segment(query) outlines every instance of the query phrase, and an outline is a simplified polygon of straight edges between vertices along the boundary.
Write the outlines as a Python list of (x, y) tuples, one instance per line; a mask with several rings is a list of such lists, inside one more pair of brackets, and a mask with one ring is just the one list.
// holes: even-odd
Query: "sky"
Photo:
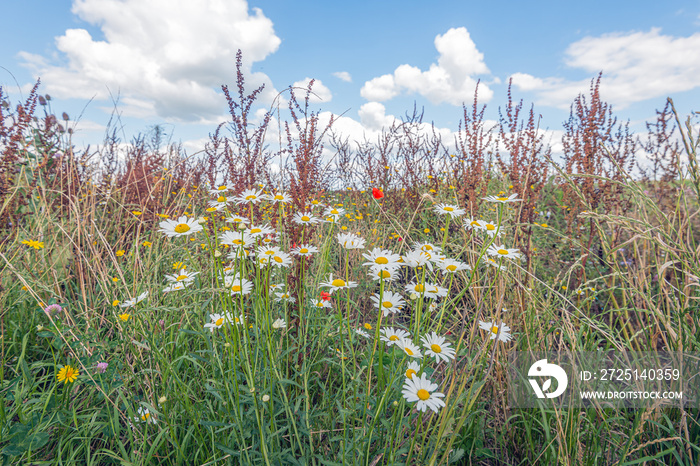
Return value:
[(592, 79), (602, 72), (601, 94), (620, 121), (629, 121), (631, 129), (640, 134), (671, 96), (683, 118), (695, 109), (700, 95), (700, 1), (608, 1), (566, 2), (380, 1), (327, 2), (268, 0), (0, 0), (4, 20), (0, 33), (0, 85), (15, 103), (26, 97), (36, 79), (41, 78), (40, 94), (50, 94), (53, 113), (68, 113), (76, 147), (100, 144), (111, 115), (118, 115), (121, 137), (126, 141), (160, 124), (174, 142), (181, 142), (189, 153), (200, 150), (217, 125), (228, 120), (226, 101), (220, 89), (223, 83), (235, 90), (235, 54), (241, 48), (248, 90), (264, 84), (255, 115), (280, 104), (284, 108), (290, 86), (305, 86), (311, 78), (315, 80), (312, 108), (323, 116), (337, 115), (335, 129), (354, 140), (374, 138), (382, 128), (416, 108), (424, 110), (424, 121), (435, 124), (446, 139), (453, 138), (462, 114), (462, 105), (472, 106), (475, 86), (479, 81), (479, 104), (486, 104), (486, 118), (494, 122), (507, 102), (508, 81), (512, 79), (513, 98), (533, 107), (555, 148), (574, 97), (588, 91)]

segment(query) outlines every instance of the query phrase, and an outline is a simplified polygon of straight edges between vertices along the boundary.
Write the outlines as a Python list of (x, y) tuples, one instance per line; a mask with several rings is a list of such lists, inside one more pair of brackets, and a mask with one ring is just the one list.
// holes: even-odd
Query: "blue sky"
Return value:
[(217, 123), (226, 119), (226, 107), (220, 84), (235, 86), (235, 50), (243, 50), (249, 84), (266, 83), (261, 107), (268, 108), (276, 94), (290, 85), (312, 77), (320, 83), (316, 90), (322, 101), (313, 103), (317, 110), (344, 115), (336, 127), (354, 138), (376, 135), (382, 125), (412, 109), (414, 102), (425, 109), (425, 120), (434, 122), (448, 138), (457, 128), (463, 102), (470, 106), (475, 80), (481, 80), (482, 102), (487, 104), (487, 118), (495, 120), (505, 104), (508, 78), (514, 78), (513, 94), (542, 115), (541, 126), (549, 129), (556, 140), (574, 96), (587, 90), (591, 79), (603, 71), (602, 93), (620, 119), (631, 121), (633, 130), (643, 131), (643, 124), (671, 95), (682, 115), (694, 110), (700, 94), (700, 1), (670, 1), (508, 2), (419, 2), (415, 1), (345, 2), (208, 0), (188, 1), (160, 0), (28, 0), (3, 3), (4, 22), (0, 35), (0, 85), (17, 101), (20, 95), (16, 79), (25, 96), (37, 76), (42, 78), (41, 92), (52, 94), (54, 112), (68, 112), (72, 119), (83, 112), (75, 137), (76, 145), (100, 143), (113, 106), (110, 96), (120, 95), (119, 106), (126, 140), (156, 124), (164, 124), (175, 140), (183, 141), (189, 150), (200, 148)]

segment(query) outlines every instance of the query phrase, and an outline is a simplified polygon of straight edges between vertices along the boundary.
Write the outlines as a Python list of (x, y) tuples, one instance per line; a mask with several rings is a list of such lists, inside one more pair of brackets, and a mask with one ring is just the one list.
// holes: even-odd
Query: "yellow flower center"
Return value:
[(375, 259), (375, 263), (380, 264), (386, 264), (388, 263), (388, 259), (385, 257), (377, 257), (379, 258)]
[(189, 277), (186, 275), (180, 275), (177, 277), (177, 281), (181, 281), (186, 279)]
[(410, 348), (406, 347), (405, 349), (404, 347), (405, 352), (410, 356), (412, 356), (414, 354), (412, 350)]
[(424, 251), (434, 250), (432, 249), (434, 248), (430, 245), (424, 245), (421, 249)]
[(498, 251), (497, 252), (502, 255), (507, 255), (508, 253), (508, 251), (504, 249), (498, 249)]
[(505, 197), (504, 197), (497, 197), (496, 199), (499, 201), (505, 201), (509, 199)]
[(450, 212), (454, 211), (454, 208), (449, 206), (445, 206), (443, 209), (448, 212)]
[(394, 335), (393, 335), (389, 337), (389, 340), (392, 341), (397, 341), (399, 340), (398, 336)]
[(250, 230), (250, 233), (253, 234), (260, 233), (262, 230), (259, 228), (254, 228)]
[(191, 229), (189, 225), (184, 223), (182, 223), (175, 226), (174, 231), (179, 234), (185, 233)]
[(219, 196), (217, 199), (217, 202), (221, 203), (226, 202), (227, 198), (223, 196)]
[(430, 398), (430, 395), (428, 391), (424, 389), (420, 389), (417, 391), (417, 395), (420, 400), (424, 401)]
[(364, 326), (364, 328), (368, 330), (372, 330), (372, 328), (371, 324), (367, 323), (365, 323)]
[(414, 288), (414, 290), (420, 293), (420, 292), (424, 292), (425, 287), (421, 284), (417, 284)]
[(224, 321), (224, 320), (223, 316), (215, 321), (215, 325), (218, 327), (222, 326)]
[(387, 308), (391, 308), (393, 305), (393, 303), (389, 301), (384, 301), (382, 304), (383, 307)]
[(469, 225), (474, 226), (478, 226), (479, 224), (480, 223), (476, 220), (473, 221), (469, 223), (471, 224)]
[(432, 344), (430, 348), (435, 353), (441, 353), (442, 351), (441, 347), (440, 346), (436, 344)]
[(252, 195), (249, 195), (244, 199), (249, 200), (253, 200), (258, 198), (256, 197), (258, 196), (250, 194)]
[(411, 379), (414, 377), (412, 376), (416, 374), (416, 371), (412, 369), (408, 369), (405, 373), (406, 377), (410, 379)]
[(454, 272), (456, 269), (457, 268), (456, 265), (449, 265), (445, 268), (448, 270), (452, 272)]
[(486, 228), (488, 231), (492, 231), (495, 230), (495, 226), (491, 224), (487, 224), (486, 227)]
[(497, 326), (492, 326), (491, 328), (491, 332), (495, 334), (497, 334), (499, 329), (498, 328)]
[(282, 200), (284, 199), (283, 195), (279, 194), (278, 194), (274, 196), (274, 199), (277, 200)]
[(227, 186), (221, 186), (217, 188), (219, 191), (223, 191), (227, 189)]
[(346, 284), (344, 280), (340, 279), (336, 279), (332, 281), (331, 285), (335, 287), (344, 287)]
[(306, 254), (309, 253), (309, 250), (306, 248), (302, 248), (298, 251), (302, 254)]
[(239, 239), (234, 239), (232, 242), (237, 245), (241, 245), (243, 244), (243, 240)]
[(231, 289), (232, 289), (233, 292), (240, 292), (241, 290), (241, 286), (239, 285), (233, 285)]
[(279, 256), (274, 256), (273, 260), (274, 259), (276, 263), (282, 263), (283, 261), (283, 259)]
[(142, 421), (144, 421), (145, 422), (148, 418), (149, 420), (150, 414), (150, 413), (146, 413), (141, 416)]
[(335, 215), (339, 214), (339, 211), (336, 209), (332, 209), (331, 212), (331, 214)]
[(311, 220), (309, 216), (304, 215), (304, 216), (301, 217), (301, 220), (305, 222), (307, 222)]
[(391, 274), (388, 271), (384, 270), (385, 271), (380, 271), (378, 274), (379, 277), (383, 279), (388, 278), (389, 278)]

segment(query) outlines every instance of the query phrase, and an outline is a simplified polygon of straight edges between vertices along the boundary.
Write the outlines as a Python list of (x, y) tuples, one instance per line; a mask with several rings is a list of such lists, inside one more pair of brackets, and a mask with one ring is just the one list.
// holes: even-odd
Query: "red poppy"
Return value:
[(321, 293), (321, 300), (324, 301), (329, 301), (331, 298), (331, 294), (323, 291)]
[(384, 197), (384, 194), (382, 190), (375, 188), (373, 188), (372, 194), (375, 199), (380, 199)]

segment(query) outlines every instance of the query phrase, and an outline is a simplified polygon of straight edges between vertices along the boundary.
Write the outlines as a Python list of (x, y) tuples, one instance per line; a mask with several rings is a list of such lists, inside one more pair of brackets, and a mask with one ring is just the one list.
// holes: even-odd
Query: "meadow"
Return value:
[[(619, 409), (602, 404), (562, 410), (543, 402), (537, 409), (517, 409), (508, 400), (508, 356), (516, 351), (700, 351), (698, 202), (700, 174), (695, 153), (700, 140), (691, 119), (682, 122), (670, 100), (644, 135), (633, 135), (598, 95), (600, 76), (574, 103), (565, 129), (563, 161), (555, 162), (533, 112), (508, 96), (496, 130), (485, 128), (484, 106), (465, 107), (456, 142), (442, 141), (416, 110), (373, 141), (344, 140), (308, 105), (311, 88), (290, 93), (279, 142), (265, 139), (276, 108), (254, 126), (249, 117), (259, 91), (247, 92), (240, 72), (235, 93), (223, 86), (232, 120), (214, 130), (204, 153), (186, 156), (179, 145), (165, 144), (159, 127), (126, 143), (113, 130), (99, 149), (74, 149), (69, 115), (54, 116), (49, 96), (40, 95), (38, 83), (25, 103), (13, 104), (0, 92), (0, 339), (0, 456), (3, 464), (198, 464), (334, 465), (557, 464), (569, 465), (700, 464), (700, 416), (697, 407), (679, 406)], [(280, 160), (281, 171), (271, 171), (271, 162)]]

